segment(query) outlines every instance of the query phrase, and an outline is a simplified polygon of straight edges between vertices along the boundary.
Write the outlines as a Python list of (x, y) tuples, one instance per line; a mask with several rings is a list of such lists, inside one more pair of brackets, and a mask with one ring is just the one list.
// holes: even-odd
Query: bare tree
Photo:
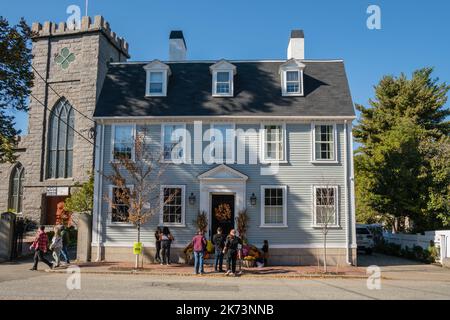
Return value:
[(323, 261), (324, 273), (328, 273), (327, 264), (327, 236), (331, 227), (336, 225), (336, 218), (337, 220), (336, 211), (336, 203), (337, 191), (334, 186), (326, 185), (322, 185), (315, 188), (316, 214), (316, 218), (315, 224), (321, 227), (323, 238)]
[[(113, 174), (105, 177), (114, 185), (112, 197), (107, 196), (105, 197), (114, 211), (116, 220), (131, 223), (137, 227), (137, 243), (141, 242), (141, 227), (157, 213), (161, 210), (161, 206), (170, 201), (173, 197), (164, 197), (163, 201), (160, 201), (160, 191), (161, 177), (165, 169), (160, 162), (160, 154), (155, 155), (150, 152), (145, 140), (146, 135), (144, 131), (140, 131), (129, 145), (121, 150), (114, 150), (114, 157), (116, 160), (111, 163)], [(139, 254), (137, 254), (135, 261), (135, 268), (139, 268)], [(133, 151), (132, 145), (134, 144), (134, 160), (131, 155)]]

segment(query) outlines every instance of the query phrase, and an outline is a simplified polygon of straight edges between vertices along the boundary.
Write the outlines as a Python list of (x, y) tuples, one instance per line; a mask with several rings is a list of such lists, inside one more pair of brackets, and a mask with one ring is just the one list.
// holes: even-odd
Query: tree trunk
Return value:
[(327, 236), (325, 232), (324, 237), (324, 273), (327, 273), (327, 251), (326, 240)]
[[(135, 261), (135, 269), (138, 269), (139, 267), (139, 254), (136, 254)], [(137, 241), (139, 244), (140, 240), (140, 224), (138, 224), (138, 232)]]

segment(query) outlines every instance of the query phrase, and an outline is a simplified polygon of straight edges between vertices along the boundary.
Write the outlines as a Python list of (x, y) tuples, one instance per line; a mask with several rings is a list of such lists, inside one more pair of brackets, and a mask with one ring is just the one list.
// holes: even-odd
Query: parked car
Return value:
[(374, 246), (374, 241), (372, 233), (370, 231), (367, 226), (361, 225), (357, 225), (356, 227), (357, 245), (357, 249), (360, 250), (364, 250), (366, 254), (372, 254)]

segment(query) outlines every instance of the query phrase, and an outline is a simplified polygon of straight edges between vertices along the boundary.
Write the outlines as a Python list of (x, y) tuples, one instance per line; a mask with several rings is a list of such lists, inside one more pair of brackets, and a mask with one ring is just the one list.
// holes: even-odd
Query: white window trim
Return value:
[[(218, 69), (213, 71), (212, 82), (212, 96), (215, 97), (233, 97), (234, 95), (234, 74), (233, 70), (224, 70)], [(217, 76), (218, 72), (228, 72), (229, 76), (229, 84), (230, 89), (229, 93), (218, 93), (217, 90)]]
[(318, 224), (316, 221), (317, 216), (316, 213), (316, 190), (319, 188), (333, 188), (335, 191), (335, 224), (332, 224), (328, 225), (328, 229), (339, 229), (341, 228), (340, 224), (339, 199), (339, 187), (336, 185), (325, 186), (321, 185), (314, 185), (312, 189), (313, 195), (312, 210), (313, 214), (312, 221), (312, 227), (315, 228), (323, 228), (323, 224)]
[(184, 130), (183, 141), (183, 158), (179, 160), (183, 163), (186, 163), (187, 151), (187, 146), (186, 123), (176, 122), (168, 122), (164, 123), (161, 123), (161, 153), (162, 157), (161, 159), (161, 163), (165, 163), (170, 164), (175, 162), (172, 159), (168, 160), (164, 158), (164, 144), (165, 132), (164, 127), (167, 126), (171, 126), (178, 125), (182, 126), (183, 130)]
[(212, 135), (211, 135), (213, 131), (215, 125), (228, 125), (232, 127), (233, 136), (232, 145), (232, 155), (231, 159), (227, 159), (225, 154), (224, 153), (222, 159), (217, 159), (211, 155), (211, 158), (210, 158), (213, 163), (218, 163), (215, 161), (222, 161), (217, 164), (234, 164), (236, 160), (236, 149), (235, 151), (236, 145), (236, 125), (235, 123), (227, 122), (211, 122), (210, 125), (210, 129), (209, 142), (211, 143), (211, 147), (214, 148), (214, 143), (211, 141)]
[[(282, 96), (304, 96), (304, 72), (302, 69), (298, 68), (294, 68), (290, 67), (292, 68), (287, 68), (282, 70)], [(299, 74), (299, 82), (300, 80), (299, 87), (299, 92), (293, 92), (295, 93), (289, 92), (287, 90), (287, 72), (290, 71), (297, 71)]]
[[(112, 219), (112, 206), (111, 202), (113, 201), (113, 188), (119, 188), (118, 186), (114, 185), (109, 185), (108, 188), (109, 201), (108, 202), (108, 215), (107, 224), (110, 226), (130, 227), (134, 227), (134, 224), (130, 222), (113, 222)], [(134, 185), (126, 185), (126, 189), (127, 187), (131, 192), (134, 188)]]
[[(286, 123), (284, 122), (263, 122), (265, 123), (261, 123), (260, 128), (260, 162), (263, 164), (271, 164), (284, 163), (288, 163), (287, 158), (287, 143), (286, 145), (287, 138)], [(268, 159), (265, 158), (266, 143), (264, 127), (268, 125), (280, 125), (282, 126), (283, 134), (283, 158), (278, 160)]]
[[(312, 122), (311, 125), (311, 136), (312, 146), (311, 148), (312, 152), (311, 159), (311, 163), (316, 164), (338, 164), (337, 143), (337, 125), (336, 123), (324, 122)], [(334, 143), (333, 141), (334, 147), (333, 145), (334, 158), (329, 160), (325, 159), (324, 160), (318, 159), (316, 159), (316, 137), (315, 130), (317, 125), (328, 125), (328, 126), (332, 125), (333, 127), (333, 135)]]
[[(161, 185), (160, 188), (160, 207), (159, 224), (160, 226), (177, 227), (186, 227), (185, 217), (186, 201), (186, 186), (184, 185)], [(182, 191), (181, 199), (182, 199), (181, 223), (165, 223), (163, 222), (164, 198), (164, 189), (166, 188), (180, 188)]]
[[(147, 69), (146, 72), (146, 96), (149, 97), (166, 97), (167, 95), (168, 72), (168, 70), (166, 69)], [(151, 93), (150, 90), (150, 74), (152, 73), (162, 73), (162, 82), (163, 80), (162, 87), (162, 92), (160, 93)]]
[[(260, 228), (286, 228), (288, 227), (287, 220), (287, 195), (288, 189), (286, 185), (261, 185), (260, 190), (260, 194), (261, 198), (260, 201), (261, 209), (260, 207), (261, 217), (260, 215), (261, 221)], [(281, 224), (269, 224), (265, 223), (265, 189), (283, 189), (283, 223)]]
[(132, 138), (133, 142), (132, 149), (131, 159), (134, 163), (135, 159), (135, 143), (136, 133), (136, 124), (132, 123), (116, 123), (111, 125), (111, 139), (110, 162), (113, 163), (117, 163), (119, 159), (114, 159), (114, 153), (115, 137), (115, 133), (116, 127), (125, 126), (131, 126), (132, 128)]

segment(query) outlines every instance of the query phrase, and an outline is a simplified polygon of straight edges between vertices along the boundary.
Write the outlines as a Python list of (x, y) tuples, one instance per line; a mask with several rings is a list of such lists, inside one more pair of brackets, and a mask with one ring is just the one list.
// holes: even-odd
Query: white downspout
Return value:
[(352, 135), (353, 129), (353, 125), (354, 124), (350, 123), (350, 193), (351, 197), (350, 201), (351, 209), (351, 216), (353, 223), (351, 226), (351, 248), (353, 249), (356, 245), (356, 209), (355, 188), (354, 165), (353, 139)]
[(350, 216), (348, 208), (349, 208), (348, 199), (348, 178), (349, 180), (348, 171), (348, 138), (347, 119), (344, 122), (344, 166), (345, 176), (344, 187), (345, 191), (344, 194), (345, 198), (344, 200), (345, 202), (344, 211), (346, 222), (346, 263), (351, 266), (350, 251)]
[(101, 262), (101, 240), (102, 226), (101, 222), (102, 218), (102, 198), (101, 196), (102, 192), (103, 178), (102, 174), (103, 170), (104, 150), (101, 148), (104, 144), (104, 126), (103, 122), (100, 126), (100, 143), (98, 147), (99, 156), (98, 158), (99, 162), (95, 172), (96, 181), (97, 181), (96, 199), (95, 203), (97, 204), (96, 211), (96, 222), (97, 236), (96, 240), (97, 244), (97, 253), (96, 262)]

